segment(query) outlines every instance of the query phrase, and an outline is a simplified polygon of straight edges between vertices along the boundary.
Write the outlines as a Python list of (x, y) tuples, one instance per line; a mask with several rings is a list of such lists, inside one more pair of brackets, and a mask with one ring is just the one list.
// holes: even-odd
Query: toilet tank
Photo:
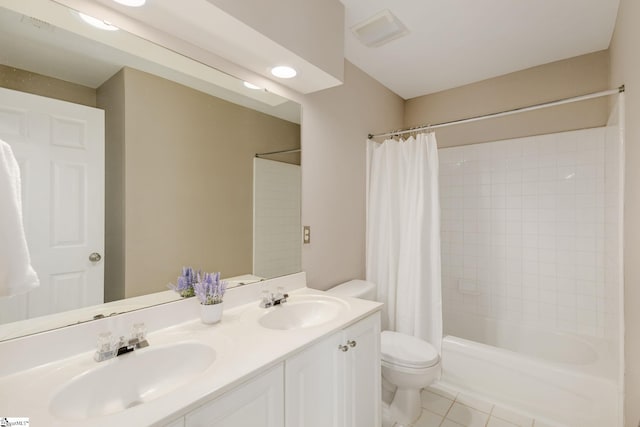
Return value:
[(351, 297), (375, 301), (376, 299), (376, 286), (374, 283), (364, 280), (352, 280), (338, 285), (325, 291), (333, 295), (341, 297)]

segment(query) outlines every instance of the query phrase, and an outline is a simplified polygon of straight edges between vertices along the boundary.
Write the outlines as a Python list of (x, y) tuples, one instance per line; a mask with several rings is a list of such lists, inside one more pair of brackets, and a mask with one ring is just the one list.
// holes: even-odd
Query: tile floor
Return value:
[(415, 423), (413, 427), (540, 427), (563, 427), (558, 424), (550, 424), (499, 406), (438, 384), (434, 384), (422, 392), (422, 403), (423, 411), (419, 420)]

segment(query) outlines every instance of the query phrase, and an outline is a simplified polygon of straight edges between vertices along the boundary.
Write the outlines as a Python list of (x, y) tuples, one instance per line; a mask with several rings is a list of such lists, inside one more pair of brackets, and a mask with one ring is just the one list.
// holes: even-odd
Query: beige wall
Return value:
[(106, 302), (118, 300), (124, 298), (125, 292), (125, 234), (124, 189), (125, 177), (124, 173), (125, 111), (123, 107), (125, 103), (124, 73), (122, 69), (97, 89), (97, 106), (105, 110), (105, 258), (104, 289)]
[(625, 317), (625, 427), (637, 427), (640, 420), (640, 316), (638, 308), (640, 301), (640, 264), (637, 257), (640, 252), (640, 192), (638, 188), (640, 181), (640, 122), (640, 59), (638, 52), (640, 37), (640, 3), (636, 0), (621, 0), (613, 39), (610, 47), (611, 57), (611, 85), (616, 86), (624, 83), (626, 87), (625, 99), (626, 103), (626, 143), (624, 232), (625, 246), (624, 268), (625, 288), (624, 297)]
[(364, 278), (365, 272), (365, 143), (367, 134), (401, 127), (403, 114), (403, 100), (346, 60), (344, 85), (305, 96), (302, 100), (302, 223), (311, 226), (311, 244), (303, 245), (302, 260), (309, 286), (320, 289), (326, 289), (340, 282), (355, 278)]
[(93, 107), (96, 107), (96, 90), (92, 88), (31, 72), (0, 64), (0, 86), (5, 88), (75, 103)]
[(126, 68), (123, 72), (125, 105), (124, 128), (124, 217), (125, 285), (124, 296), (129, 297), (164, 290), (167, 283), (174, 282), (182, 265), (190, 265), (208, 271), (221, 271), (225, 277), (252, 272), (252, 170), (254, 153), (300, 147), (300, 126), (242, 107), (148, 74)]
[[(609, 88), (609, 51), (602, 51), (536, 67), (448, 90), (408, 100), (405, 107), (405, 126), (410, 127), (466, 118), (604, 90)], [(606, 125), (609, 109), (606, 97), (583, 102), (499, 118), (443, 128), (437, 130), (438, 145), (444, 147), (491, 141)]]

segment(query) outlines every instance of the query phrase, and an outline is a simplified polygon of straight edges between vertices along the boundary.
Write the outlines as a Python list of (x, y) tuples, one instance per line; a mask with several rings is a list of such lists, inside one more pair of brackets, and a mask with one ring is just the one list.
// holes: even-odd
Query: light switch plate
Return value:
[(310, 242), (310, 226), (303, 226), (303, 244), (309, 244)]

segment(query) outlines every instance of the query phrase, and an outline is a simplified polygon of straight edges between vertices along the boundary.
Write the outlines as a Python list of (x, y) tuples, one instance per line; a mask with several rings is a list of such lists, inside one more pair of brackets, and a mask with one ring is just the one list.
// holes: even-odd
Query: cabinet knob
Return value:
[(347, 342), (348, 346), (352, 348), (356, 347), (357, 343), (355, 340), (348, 340)]
[(349, 350), (349, 346), (345, 345), (339, 345), (338, 348), (340, 350), (343, 352), (347, 352)]

